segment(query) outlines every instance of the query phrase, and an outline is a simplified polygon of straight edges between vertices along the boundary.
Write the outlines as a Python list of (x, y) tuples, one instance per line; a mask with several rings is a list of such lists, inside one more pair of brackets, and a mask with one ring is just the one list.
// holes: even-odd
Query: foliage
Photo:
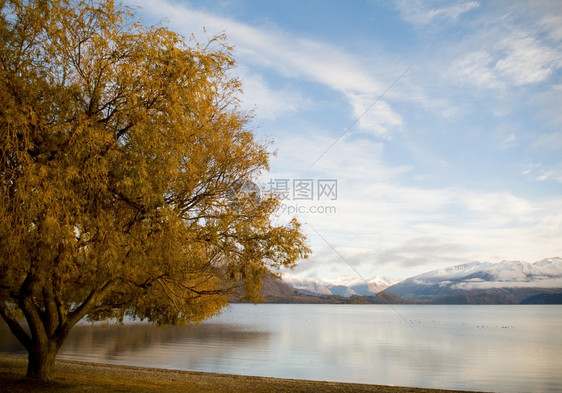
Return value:
[[(74, 324), (84, 317), (94, 320), (132, 316), (162, 324), (178, 324), (205, 319), (219, 311), (227, 302), (228, 293), (242, 284), (248, 298), (257, 298), (262, 276), (271, 269), (291, 267), (309, 252), (297, 221), (277, 226), (271, 219), (279, 201), (272, 197), (257, 198), (237, 192), (269, 167), (267, 146), (257, 142), (248, 127), (249, 116), (239, 109), (237, 98), (241, 82), (232, 75), (233, 59), (224, 37), (214, 37), (205, 45), (188, 40), (163, 27), (144, 27), (134, 19), (131, 9), (115, 5), (112, 1), (60, 0), (1, 0), (0, 27), (0, 131), (0, 314), (30, 353), (28, 375), (47, 379), (51, 372), (41, 359), (53, 357)], [(22, 314), (31, 330), (27, 334), (18, 319)]]

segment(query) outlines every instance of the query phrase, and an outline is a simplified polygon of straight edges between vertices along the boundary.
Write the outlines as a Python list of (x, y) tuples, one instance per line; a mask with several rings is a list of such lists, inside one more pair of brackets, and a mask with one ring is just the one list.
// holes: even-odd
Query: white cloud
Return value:
[[(562, 68), (562, 52), (558, 44), (550, 43), (540, 37), (539, 31), (535, 29), (525, 30), (508, 24), (502, 29), (490, 29), (481, 32), (481, 36), (475, 40), (480, 49), (471, 51), (458, 57), (452, 64), (449, 74), (461, 82), (469, 83), (484, 88), (518, 87), (545, 82), (558, 70)], [(476, 44), (464, 43), (468, 46), (472, 46)]]
[(392, 110), (391, 106), (387, 103), (383, 101), (379, 101), (375, 102), (372, 95), (364, 94), (355, 94), (351, 93), (347, 95), (353, 107), (354, 116), (358, 119), (358, 124), (360, 128), (377, 136), (384, 138), (390, 138), (392, 132), (403, 124), (401, 116)]
[(552, 164), (548, 164), (537, 162), (530, 162), (525, 164), (522, 171), (522, 175), (526, 176), (528, 178), (536, 181), (543, 182), (549, 180), (556, 181), (554, 182), (562, 183), (562, 161)]
[(503, 150), (511, 148), (516, 143), (517, 139), (516, 135), (514, 133), (510, 133), (507, 135), (503, 136), (499, 142), (499, 148)]
[[(363, 275), (380, 274), (393, 264), (394, 278), (408, 266), (414, 268), (419, 272), (437, 267), (477, 260), (536, 258), (536, 249), (530, 251), (527, 245), (532, 244), (546, 255), (558, 255), (561, 246), (553, 239), (562, 236), (562, 220), (559, 203), (556, 199), (537, 202), (521, 198), (506, 192), (492, 193), (472, 190), (447, 188), (427, 189), (404, 186), (395, 178), (380, 182), (357, 184), (356, 192), (338, 200), (338, 214), (327, 217), (305, 217), (314, 222), (316, 227), (348, 260), (359, 261), (357, 265)], [(350, 244), (359, 247), (361, 251), (350, 250)], [(551, 231), (545, 238), (547, 224)]]
[(238, 74), (243, 82), (243, 94), (241, 98), (243, 106), (249, 110), (255, 110), (256, 116), (262, 119), (275, 119), (281, 116), (285, 116), (312, 105), (298, 90), (295, 86), (288, 86), (275, 90), (267, 84), (262, 75), (251, 72), (245, 67), (239, 67)]
[(473, 217), (487, 227), (491, 225), (499, 226), (508, 225), (525, 222), (535, 222), (536, 218), (534, 217), (535, 213), (541, 210), (539, 207), (535, 206), (529, 201), (518, 197), (512, 194), (503, 192), (493, 193), (483, 193), (469, 192), (461, 197), (462, 202), (469, 211), (476, 213)]
[(536, 170), (541, 167), (541, 164), (540, 163), (530, 162), (526, 162), (523, 166), (523, 168), (521, 174), (524, 175), (529, 175)]
[(436, 19), (447, 20), (456, 20), (461, 15), (480, 6), (477, 1), (460, 2), (449, 6), (441, 7), (432, 7), (431, 2), (423, 1), (400, 0), (397, 3), (399, 9), (406, 21), (416, 25), (425, 25), (431, 23)]
[[(359, 111), (357, 97), (368, 97), (372, 101), (381, 94), (386, 86), (378, 82), (364, 66), (361, 60), (332, 45), (297, 36), (271, 27), (263, 28), (251, 26), (190, 8), (183, 4), (150, 0), (145, 0), (139, 2), (145, 12), (156, 18), (166, 18), (168, 24), (175, 30), (187, 36), (192, 34), (193, 30), (206, 28), (207, 36), (226, 32), (229, 42), (234, 45), (236, 57), (241, 64), (273, 70), (286, 78), (318, 83), (340, 92), (349, 99), (350, 106), (355, 114)], [(267, 86), (267, 81), (255, 76), (248, 81), (246, 103), (254, 96), (261, 97), (266, 107), (263, 111), (266, 117), (273, 118), (300, 106), (287, 104), (286, 99), (292, 95), (287, 91), (281, 91), (282, 95), (276, 95), (277, 91)], [(400, 123), (400, 117), (385, 100), (381, 100), (374, 109), (383, 119), (378, 123), (371, 114), (369, 128), (375, 127), (377, 134), (390, 134), (391, 130), (389, 126)], [(256, 102), (259, 114), (261, 102)]]
[(553, 180), (559, 183), (562, 183), (562, 161), (556, 164), (548, 166), (548, 167), (543, 170), (541, 174), (537, 179), (538, 181)]
[(423, 270), (429, 266), (443, 265), (448, 266), (454, 264), (466, 262), (467, 252), (466, 246), (454, 243), (443, 241), (443, 239), (430, 237), (425, 237), (416, 237), (408, 239), (400, 244), (385, 250), (376, 255), (377, 264), (385, 264), (398, 265), (404, 267), (416, 267), (421, 266)]
[[(311, 260), (314, 268), (329, 267), (333, 276), (350, 273), (346, 261), (352, 264), (363, 276), (386, 275), (395, 278), (403, 278), (429, 270), (475, 260), (488, 261), (498, 261), (504, 259), (537, 259), (537, 249), (541, 256), (560, 254), (559, 240), (562, 235), (562, 219), (560, 201), (552, 200), (539, 203), (521, 199), (509, 194), (493, 194), (454, 190), (423, 190), (387, 184), (379, 188), (387, 188), (387, 192), (373, 193), (369, 201), (362, 197), (338, 201), (338, 213), (329, 217), (305, 217), (303, 221), (312, 223), (327, 241), (344, 257), (345, 261), (305, 226), (304, 229), (317, 247)], [(390, 189), (401, 195), (401, 200), (396, 202), (390, 198)], [(411, 203), (406, 210), (403, 204), (407, 199)]]
[(462, 83), (465, 82), (490, 88), (500, 87), (501, 83), (497, 78), (496, 74), (493, 70), (493, 60), (491, 55), (484, 51), (477, 51), (465, 55), (454, 62), (451, 68), (451, 73), (455, 79)]
[(557, 151), (559, 152), (562, 151), (562, 132), (554, 132), (556, 133), (543, 134), (539, 136), (533, 145), (533, 147), (544, 150)]
[[(282, 138), (275, 141), (276, 157), (272, 158), (270, 175), (280, 177), (303, 177), (320, 174), (326, 178), (337, 178), (347, 169), (353, 173), (353, 163), (356, 163), (358, 167), (362, 167), (361, 162), (354, 159), (363, 154), (351, 155), (346, 155), (351, 147), (344, 138), (332, 146), (338, 135), (334, 134), (334, 130), (327, 130), (310, 123), (303, 123), (298, 125), (299, 130), (306, 130), (302, 132), (285, 133)], [(370, 149), (371, 159), (376, 160), (382, 150), (382, 145), (371, 142), (364, 145), (363, 149)], [(343, 162), (336, 158), (346, 159), (353, 162)], [(317, 162), (311, 167), (316, 160)]]
[[(384, 162), (384, 145), (363, 139), (342, 139), (314, 170), (314, 176), (338, 179), (338, 200), (331, 203), (338, 208), (335, 214), (302, 214), (298, 217), (304, 222), (312, 224), (328, 242), (366, 277), (381, 274), (398, 278), (432, 269), (475, 260), (491, 261), (505, 259), (536, 259), (536, 250), (528, 250), (529, 242), (542, 250), (540, 255), (558, 255), (560, 249), (554, 238), (562, 235), (562, 219), (560, 202), (555, 199), (535, 201), (507, 192), (489, 192), (463, 188), (446, 187), (429, 189), (404, 184), (401, 179), (403, 174), (409, 171), (408, 167), (390, 165)], [(343, 274), (350, 274), (350, 269), (338, 254), (325, 245), (324, 241), (305, 225), (304, 229), (313, 243), (315, 252), (310, 262), (305, 262), (304, 275), (325, 267), (325, 274), (334, 277)], [(299, 156), (307, 151), (306, 138), (310, 145), (323, 145), (330, 140), (319, 129), (319, 134), (303, 136), (301, 141), (293, 140), (283, 142), (293, 147), (292, 155)]]
[(498, 46), (498, 52), (506, 51), (505, 56), (501, 57), (495, 64), (493, 68), (497, 76), (501, 79), (518, 86), (542, 82), (548, 79), (554, 71), (562, 67), (562, 52), (542, 44), (535, 38), (527, 36), (518, 38), (506, 39), (501, 42)]

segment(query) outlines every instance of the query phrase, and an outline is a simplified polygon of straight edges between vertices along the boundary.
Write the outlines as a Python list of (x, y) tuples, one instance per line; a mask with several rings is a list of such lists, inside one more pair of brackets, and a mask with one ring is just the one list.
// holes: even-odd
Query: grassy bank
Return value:
[(387, 393), (410, 392), (414, 393), (449, 392), (454, 391), (356, 384), (255, 377), (144, 368), (65, 361), (57, 361), (56, 382), (42, 385), (31, 384), (22, 379), (25, 373), (26, 358), (22, 356), (0, 354), (0, 385), (2, 391), (15, 393), (26, 392), (72, 393), (77, 392), (105, 392), (156, 393), (172, 392), (193, 393), (239, 392), (244, 393), (283, 392), (287, 393), (348, 392), (368, 392)]

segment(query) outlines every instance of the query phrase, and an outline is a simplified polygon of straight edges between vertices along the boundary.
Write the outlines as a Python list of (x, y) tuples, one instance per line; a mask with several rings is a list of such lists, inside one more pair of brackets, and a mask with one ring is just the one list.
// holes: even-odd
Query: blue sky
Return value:
[[(139, 15), (149, 24), (161, 22), (187, 37), (193, 34), (200, 39), (225, 32), (234, 49), (238, 73), (244, 84), (243, 106), (256, 112), (253, 126), (259, 141), (274, 140), (271, 170), (259, 180), (262, 187), (286, 188), (289, 193), (278, 219), (285, 221), (294, 210), (309, 238), (314, 254), (291, 273), (300, 277), (332, 279), (346, 275), (370, 278), (376, 275), (401, 279), (433, 269), (474, 261), (524, 260), (530, 262), (562, 254), (562, 1), (346, 1), (320, 0), (246, 1), (128, 0), (141, 8)], [(323, 180), (337, 181), (337, 197), (318, 187)]]

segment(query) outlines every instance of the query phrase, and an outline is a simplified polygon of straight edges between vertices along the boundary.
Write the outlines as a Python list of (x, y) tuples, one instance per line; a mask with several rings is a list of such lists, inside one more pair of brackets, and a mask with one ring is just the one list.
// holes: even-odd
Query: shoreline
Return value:
[(142, 393), (183, 392), (190, 393), (233, 392), (256, 393), (261, 392), (310, 393), (322, 392), (333, 393), (361, 393), (365, 392), (378, 393), (433, 393), (470, 392), (465, 390), (449, 390), (379, 385), (319, 381), (237, 375), (194, 371), (175, 370), (61, 360), (56, 360), (55, 379), (53, 383), (30, 385), (30, 382), (22, 380), (25, 373), (27, 362), (26, 356), (0, 353), (0, 385), (14, 393), (34, 391), (51, 393), (58, 392), (70, 393), (77, 392), (137, 392)]

